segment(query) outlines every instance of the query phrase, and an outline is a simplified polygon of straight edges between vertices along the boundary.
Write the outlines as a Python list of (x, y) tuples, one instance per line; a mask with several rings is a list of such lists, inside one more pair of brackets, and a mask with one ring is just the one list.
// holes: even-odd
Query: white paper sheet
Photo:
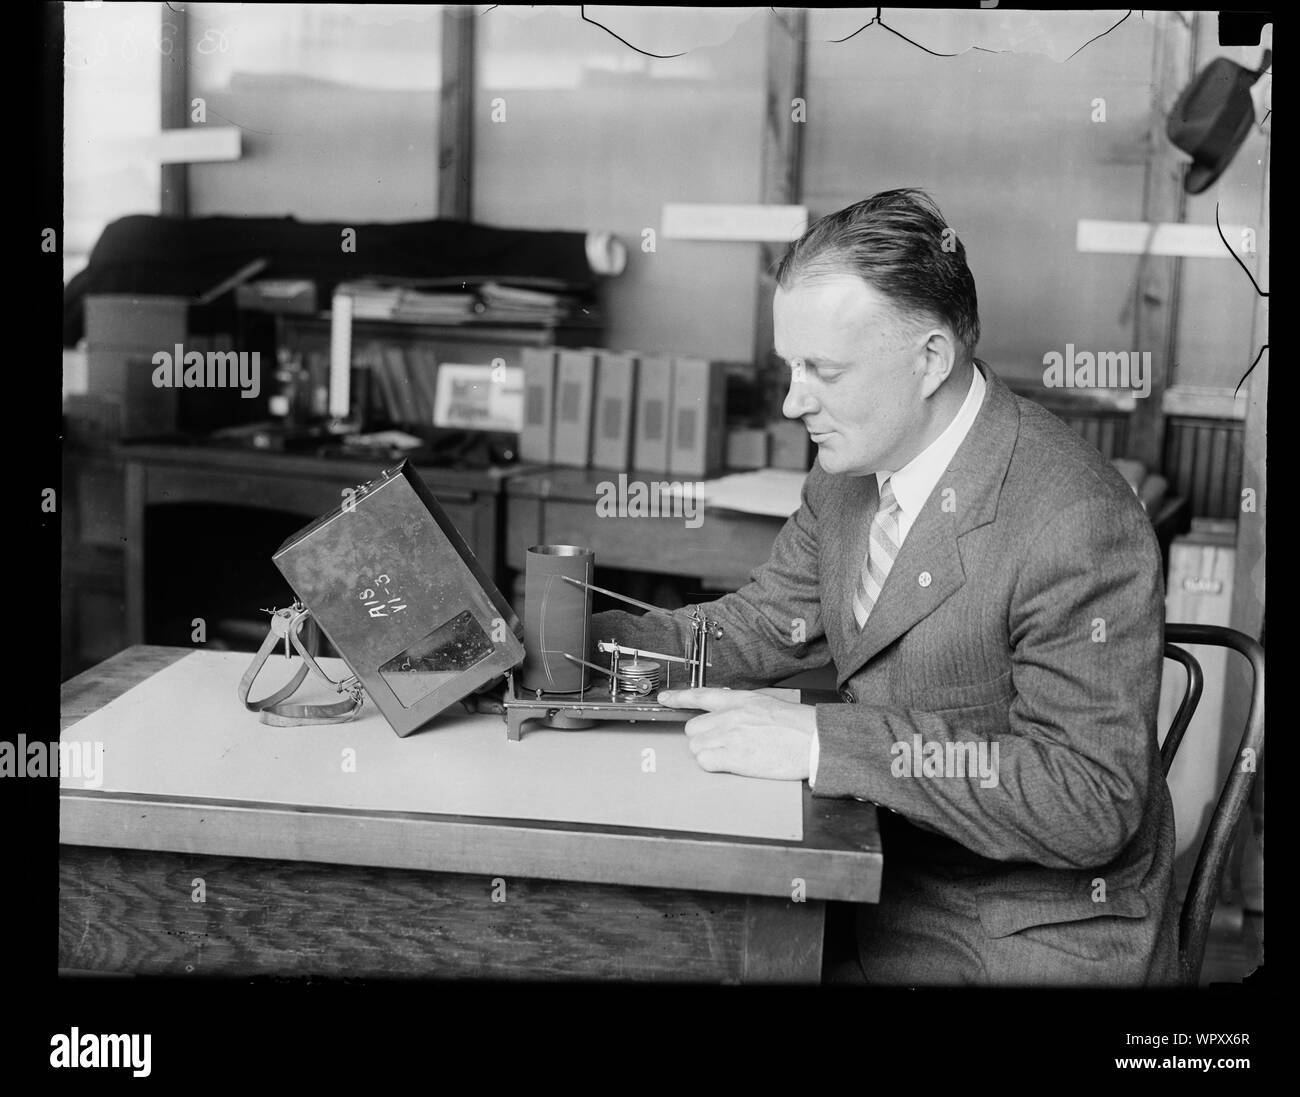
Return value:
[(801, 493), (807, 472), (771, 468), (732, 474), (705, 482), (702, 489), (706, 508), (721, 508), (746, 513), (787, 518), (794, 514), (801, 504)]
[[(355, 720), (343, 724), (281, 728), (263, 725), (237, 702), (237, 684), (251, 657), (241, 653), (194, 651), (63, 732), (64, 743), (102, 743), (101, 790), (170, 796), (358, 809), (572, 822), (722, 834), (765, 839), (802, 840), (802, 782), (761, 780), (704, 772), (695, 762), (679, 724), (605, 724), (588, 731), (526, 730), (520, 742), (508, 742), (503, 717), (450, 715), (401, 740), (370, 703)], [(283, 656), (272, 656), (255, 685), (254, 697), (266, 696), (290, 677)], [(326, 703), (340, 698), (318, 679), (309, 677), (294, 703)], [(347, 673), (341, 660), (321, 660), (323, 670), (337, 680)], [(64, 774), (62, 787), (87, 788), (84, 777)]]

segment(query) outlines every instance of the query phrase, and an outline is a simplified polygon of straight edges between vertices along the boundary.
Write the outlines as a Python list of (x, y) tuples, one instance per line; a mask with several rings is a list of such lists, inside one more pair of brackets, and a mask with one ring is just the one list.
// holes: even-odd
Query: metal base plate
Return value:
[(518, 684), (512, 682), (513, 689), (507, 689), (503, 702), (506, 714), (508, 739), (516, 741), (521, 738), (525, 721), (540, 720), (550, 727), (574, 729), (593, 726), (598, 721), (641, 722), (671, 722), (684, 723), (705, 710), (669, 708), (647, 699), (610, 700), (608, 687), (592, 687), (580, 694), (543, 694), (539, 697), (533, 692), (520, 693)]

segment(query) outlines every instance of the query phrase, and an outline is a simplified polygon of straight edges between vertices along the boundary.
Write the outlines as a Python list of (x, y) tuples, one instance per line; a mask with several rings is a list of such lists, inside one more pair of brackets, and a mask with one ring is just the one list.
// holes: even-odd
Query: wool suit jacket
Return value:
[[(831, 662), (836, 669), (840, 702), (816, 705), (819, 751), (814, 796), (857, 798), (880, 806), (885, 865), (881, 913), (897, 926), (929, 925), (935, 942), (949, 934), (966, 942), (976, 981), (1012, 983), (1159, 983), (1176, 978), (1176, 907), (1172, 896), (1173, 812), (1159, 759), (1155, 721), (1163, 655), (1163, 579), (1159, 552), (1149, 520), (1127, 483), (1089, 443), (1041, 407), (1014, 394), (981, 362), (988, 388), (974, 423), (910, 529), (864, 629), (858, 629), (851, 604), (878, 498), (874, 476), (830, 476), (816, 464), (805, 481), (800, 509), (782, 527), (769, 558), (742, 589), (709, 604), (724, 636), (712, 643), (709, 684), (752, 689)], [(683, 650), (690, 607), (671, 617), (610, 612), (593, 615), (592, 636), (655, 650)], [(872, 950), (890, 950), (890, 977), (906, 982), (926, 967), (924, 933), (873, 939)], [(996, 760), (996, 781), (903, 760), (907, 752), (972, 760), (983, 743), (985, 761)], [(952, 897), (937, 913), (907, 908), (925, 894)]]

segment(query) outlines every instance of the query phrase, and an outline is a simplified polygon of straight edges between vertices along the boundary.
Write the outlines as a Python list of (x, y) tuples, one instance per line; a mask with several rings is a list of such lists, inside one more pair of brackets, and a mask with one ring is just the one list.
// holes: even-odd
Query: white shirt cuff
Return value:
[(819, 760), (819, 741), (817, 731), (814, 729), (810, 751), (809, 778), (809, 784), (811, 788), (815, 785)]

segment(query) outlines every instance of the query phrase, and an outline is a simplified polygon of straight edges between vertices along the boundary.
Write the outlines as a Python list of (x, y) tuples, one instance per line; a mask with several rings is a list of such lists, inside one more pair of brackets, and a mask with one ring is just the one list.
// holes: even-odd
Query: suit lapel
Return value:
[(823, 583), (822, 610), (824, 631), (830, 645), (832, 657), (838, 666), (859, 633), (852, 611), (853, 585), (868, 542), (869, 526), (878, 502), (875, 476), (869, 476), (843, 478), (835, 503), (820, 520), (826, 531), (822, 538), (823, 553), (819, 563), (820, 573), (831, 581)]
[(870, 527), (879, 506), (879, 494), (876, 475), (856, 478), (848, 510), (855, 518), (853, 524), (844, 530), (841, 539), (843, 558), (839, 568), (830, 574), (842, 576), (839, 586), (842, 595), (837, 601), (841, 632), (845, 639), (845, 651), (851, 651), (860, 633), (854, 612), (853, 605), (862, 565), (868, 548)]
[[(867, 541), (871, 515), (863, 522), (860, 543), (854, 545), (844, 623), (847, 658), (836, 663), (841, 684), (889, 645), (939, 607), (961, 587), (966, 577), (959, 549), (960, 536), (994, 519), (998, 498), (1018, 432), (1019, 413), (1014, 396), (985, 365), (982, 370), (988, 385), (983, 403), (970, 430), (924, 504), (901, 547), (864, 629), (859, 630), (852, 612), (852, 597)], [(874, 475), (871, 480), (872, 516), (876, 499)]]

